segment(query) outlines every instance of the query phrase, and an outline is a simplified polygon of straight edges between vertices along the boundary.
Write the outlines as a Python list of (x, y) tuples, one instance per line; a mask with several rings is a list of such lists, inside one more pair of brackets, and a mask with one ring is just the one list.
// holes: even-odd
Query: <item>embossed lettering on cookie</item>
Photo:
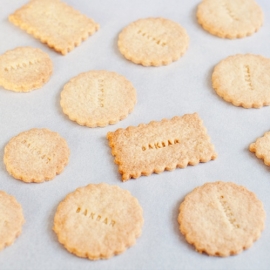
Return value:
[(173, 21), (163, 18), (147, 18), (145, 19), (140, 19), (130, 24), (122, 30), (119, 36), (118, 43), (118, 48), (123, 56), (134, 63), (143, 65), (144, 66), (156, 66), (167, 65), (174, 61), (178, 60), (185, 52), (187, 50), (189, 42), (189, 38), (185, 29), (179, 24)]
[(121, 189), (117, 186), (102, 183), (100, 184), (89, 184), (88, 186), (79, 188), (67, 195), (65, 199), (58, 206), (54, 219), (54, 230), (57, 235), (59, 242), (63, 244), (68, 251), (80, 257), (84, 257), (91, 260), (106, 259), (123, 252), (129, 247), (135, 244), (136, 240), (141, 234), (143, 222), (143, 211), (137, 199), (131, 195), (129, 191)]
[(186, 196), (179, 209), (180, 212), (178, 218), (180, 232), (185, 236), (188, 243), (193, 244), (198, 252), (204, 252), (212, 256), (221, 256), (223, 257), (237, 254), (250, 247), (260, 236), (265, 225), (265, 212), (262, 202), (258, 199), (254, 193), (243, 187), (230, 182), (219, 182), (208, 183), (196, 188)]
[(219, 1), (215, 0), (204, 0), (198, 5), (197, 14), (197, 18), (198, 22), (205, 30), (214, 35), (223, 38), (235, 39), (236, 38), (242, 38), (251, 35), (256, 32), (262, 26), (263, 20), (263, 13), (261, 9), (257, 3), (253, 0), (223, 0)]
[(17, 92), (28, 92), (41, 87), (48, 81), (51, 75), (53, 70), (53, 66), (52, 62), (50, 58), (46, 53), (41, 50), (37, 48), (27, 47), (19, 47), (12, 50), (10, 50), (1, 55), (0, 56), (0, 86), (2, 86), (6, 89), (11, 90)]

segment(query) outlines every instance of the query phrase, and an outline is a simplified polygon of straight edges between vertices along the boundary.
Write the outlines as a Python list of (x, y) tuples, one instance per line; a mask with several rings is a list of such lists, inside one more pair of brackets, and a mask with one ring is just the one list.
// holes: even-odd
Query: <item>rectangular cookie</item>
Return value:
[(97, 31), (99, 27), (95, 22), (70, 6), (59, 0), (32, 0), (9, 16), (9, 20), (14, 24), (43, 42), (48, 44), (48, 46), (53, 48), (64, 55), (66, 54), (77, 46), (84, 40)]
[(152, 121), (148, 124), (141, 124), (137, 127), (132, 126), (125, 129), (119, 129), (114, 132), (108, 132), (107, 138), (112, 149), (112, 155), (115, 156), (115, 162), (119, 167), (119, 171), (122, 175), (122, 180), (125, 181), (131, 178), (137, 178), (143, 175), (149, 175), (154, 172), (159, 173), (165, 170), (172, 170), (178, 167), (183, 168), (189, 165), (195, 165), (201, 162), (206, 162), (217, 157), (216, 153), (205, 128), (197, 113), (192, 114), (187, 114), (181, 117), (175, 116), (170, 120), (164, 119), (159, 122)]

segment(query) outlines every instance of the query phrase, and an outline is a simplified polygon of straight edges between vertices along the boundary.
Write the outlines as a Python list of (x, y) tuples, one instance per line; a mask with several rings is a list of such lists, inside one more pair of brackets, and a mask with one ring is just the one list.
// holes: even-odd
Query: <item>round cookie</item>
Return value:
[(63, 244), (68, 251), (80, 257), (85, 257), (92, 260), (102, 259), (106, 259), (123, 252), (129, 247), (135, 244), (136, 238), (140, 236), (143, 223), (142, 209), (139, 204), (137, 199), (131, 195), (129, 191), (124, 190), (118, 187), (103, 183), (101, 184), (89, 184), (88, 186), (77, 189), (68, 195), (58, 206), (54, 219), (54, 230), (57, 235), (59, 242)]
[(215, 66), (212, 76), (212, 86), (220, 97), (236, 106), (241, 106), (247, 108), (258, 108), (270, 104), (270, 93), (269, 89), (270, 85), (270, 60), (259, 55), (248, 54), (244, 55), (238, 54), (239, 55), (230, 56), (223, 60)]
[(36, 128), (21, 133), (10, 140), (6, 146), (4, 152), (4, 161), (7, 171), (16, 179), (26, 182), (41, 182), (53, 179), (56, 175), (61, 173), (68, 162), (70, 152), (66, 141), (58, 133), (45, 129), (36, 129)]
[(189, 43), (189, 38), (184, 28), (177, 23), (167, 19), (161, 18), (148, 18), (144, 19), (140, 19), (134, 22), (133, 22), (123, 29), (119, 36), (118, 43), (118, 47), (122, 55), (127, 59), (137, 64), (140, 64), (144, 66), (156, 66), (167, 65), (174, 61), (178, 60), (186, 51)]
[(186, 239), (188, 243), (193, 244), (198, 252), (203, 252), (213, 256), (227, 256), (237, 254), (251, 246), (255, 240), (259, 238), (261, 233), (264, 228), (265, 217), (265, 213), (262, 202), (258, 200), (255, 194), (249, 191), (244, 187), (228, 182), (222, 182), (218, 182), (208, 183), (196, 188), (186, 196), (179, 209), (178, 221), (180, 225), (179, 229)]
[(28, 92), (41, 87), (48, 81), (52, 73), (53, 67), (52, 62), (48, 55), (44, 52), (38, 48), (26, 47), (20, 47), (10, 50), (1, 55), (0, 56), (0, 85), (6, 89), (11, 90), (17, 92)]
[(126, 78), (114, 72), (104, 71), (91, 71), (82, 73), (70, 80), (64, 87), (61, 93), (61, 97), (60, 104), (65, 114), (72, 120), (81, 125), (84, 125), (90, 127), (102, 127), (110, 124), (114, 124), (119, 121), (127, 117), (127, 116), (133, 109), (136, 102), (136, 90)]
[(24, 218), (22, 208), (20, 204), (18, 203), (14, 197), (0, 190), (0, 250), (1, 250), (5, 247), (12, 244), (15, 241), (16, 237), (20, 235), (24, 221)]
[(199, 24), (201, 24), (204, 29), (210, 33), (219, 37), (232, 39), (245, 37), (250, 35), (257, 31), (261, 26), (263, 22), (263, 13), (261, 9), (258, 5), (254, 0), (223, 0), (219, 1), (215, 0), (204, 0), (198, 5), (197, 14), (197, 19)]

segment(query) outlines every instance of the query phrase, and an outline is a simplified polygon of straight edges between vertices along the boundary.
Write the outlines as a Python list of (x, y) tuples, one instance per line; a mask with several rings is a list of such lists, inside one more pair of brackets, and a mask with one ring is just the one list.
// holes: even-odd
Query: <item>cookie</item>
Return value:
[(74, 49), (74, 47), (80, 45), (80, 43), (98, 30), (99, 25), (92, 20), (70, 6), (59, 0), (31, 0), (31, 1), (19, 9), (9, 16), (9, 21), (27, 32), (56, 51), (61, 53), (64, 55)]
[(197, 18), (198, 22), (205, 30), (214, 35), (223, 38), (235, 39), (236, 38), (242, 38), (251, 35), (257, 31), (262, 26), (263, 22), (263, 13), (261, 9), (257, 3), (253, 0), (204, 0), (198, 5), (197, 14)]
[(255, 143), (250, 144), (249, 149), (250, 151), (255, 153), (256, 156), (264, 161), (265, 165), (270, 166), (270, 132), (266, 132), (263, 137), (257, 139)]
[(37, 48), (27, 47), (20, 47), (10, 50), (1, 55), (0, 56), (0, 85), (6, 89), (11, 90), (17, 92), (28, 92), (41, 87), (48, 81), (51, 75), (53, 70), (53, 66), (52, 62), (50, 58), (46, 53), (41, 50)]
[(16, 179), (26, 182), (41, 182), (53, 179), (56, 175), (61, 173), (68, 162), (69, 156), (69, 149), (65, 140), (58, 133), (45, 129), (39, 129), (35, 128), (21, 133), (10, 140), (4, 150), (4, 161), (7, 171)]
[(119, 171), (122, 176), (122, 180), (125, 181), (131, 178), (137, 178), (143, 175), (149, 175), (154, 172), (159, 173), (165, 170), (172, 170), (178, 167), (183, 168), (189, 165), (195, 165), (201, 162), (206, 162), (216, 158), (216, 153), (204, 126), (197, 113), (192, 114), (187, 114), (181, 117), (176, 116), (170, 120), (164, 119), (159, 122), (152, 121), (148, 124), (141, 124), (136, 127), (129, 127), (125, 129), (119, 129), (114, 132), (108, 132), (107, 138), (112, 149), (112, 155), (115, 156), (115, 162), (119, 167)]
[(123, 252), (129, 247), (135, 244), (136, 238), (140, 236), (143, 223), (142, 209), (136, 198), (131, 195), (129, 191), (124, 190), (118, 187), (103, 183), (101, 184), (89, 184), (88, 186), (80, 188), (66, 196), (66, 197), (58, 206), (54, 219), (54, 225), (53, 229), (57, 235), (59, 242), (70, 252), (80, 257), (84, 257), (91, 260), (106, 259)]
[(221, 256), (223, 257), (237, 254), (248, 248), (259, 238), (264, 227), (265, 219), (265, 213), (262, 202), (257, 198), (255, 194), (243, 187), (229, 182), (222, 182), (218, 182), (208, 183), (196, 188), (186, 196), (179, 209), (178, 221), (180, 225), (179, 229), (189, 243), (195, 246), (196, 250), (201, 253), (204, 252), (212, 256)]
[(236, 106), (241, 106), (247, 108), (258, 108), (270, 104), (270, 95), (269, 91), (270, 83), (270, 59), (264, 57), (259, 55), (245, 54), (246, 55), (237, 54), (239, 55), (230, 56), (223, 60), (215, 66), (212, 76), (212, 85), (218, 95), (228, 102), (229, 102)]
[(132, 111), (134, 106), (136, 103), (136, 91), (130, 82), (124, 77), (114, 72), (104, 71), (90, 71), (88, 72), (82, 73), (72, 79), (65, 85), (63, 90), (61, 93), (61, 97), (60, 104), (65, 114), (73, 121), (77, 122), (78, 124), (90, 127), (102, 127), (110, 124), (114, 124), (119, 121), (127, 117), (128, 114)]
[(24, 223), (24, 218), (22, 208), (20, 204), (18, 203), (14, 197), (0, 190), (0, 250), (1, 250), (5, 247), (11, 245), (20, 234), (21, 234), (22, 226)]
[(144, 66), (156, 66), (167, 65), (174, 61), (178, 60), (186, 51), (189, 43), (189, 38), (184, 28), (177, 23), (164, 18), (148, 18), (144, 19), (140, 19), (130, 24), (121, 31), (118, 40), (118, 48), (123, 56), (134, 63), (143, 65)]

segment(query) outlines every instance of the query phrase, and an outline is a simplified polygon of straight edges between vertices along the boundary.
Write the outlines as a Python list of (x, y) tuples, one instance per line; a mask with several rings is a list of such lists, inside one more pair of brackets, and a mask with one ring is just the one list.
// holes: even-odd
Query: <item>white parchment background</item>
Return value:
[[(42, 88), (29, 93), (16, 93), (0, 88), (0, 189), (16, 197), (23, 207), (26, 222), (21, 235), (12, 246), (6, 248), (0, 252), (0, 269), (8, 270), (19, 269), (152, 269), (270, 269), (270, 169), (248, 151), (248, 146), (270, 129), (270, 106), (259, 109), (247, 109), (236, 107), (217, 96), (211, 86), (211, 74), (214, 66), (225, 57), (239, 53), (253, 53), (270, 57), (270, 0), (257, 0), (265, 14), (264, 24), (258, 33), (246, 38), (235, 40), (226, 40), (210, 35), (197, 24), (195, 13), (199, 0), (136, 0), (132, 1), (124, 0), (66, 0), (66, 2), (93, 19), (100, 24), (100, 30), (77, 48), (65, 56), (58, 54), (23, 31), (8, 22), (7, 16), (26, 3), (26, 0), (1, 0), (0, 15), (0, 54), (18, 46), (31, 46), (40, 48), (49, 54), (54, 64), (54, 72), (49, 82)], [(144, 223), (142, 236), (138, 239), (136, 244), (125, 252), (108, 260), (92, 261), (76, 257), (65, 250), (52, 230), (54, 213), (59, 202), (69, 193), (83, 185), (104, 182), (129, 190), (139, 201), (144, 211)], [(255, 193), (263, 203), (267, 214), (266, 227), (260, 239), (249, 249), (236, 256), (225, 258), (217, 258), (197, 253), (179, 232), (177, 220), (179, 206), (186, 194), (199, 185), (217, 180), (230, 181), (243, 185)], [(114, 163), (106, 137), (107, 132), (119, 128), (162, 119), (194, 112), (198, 112), (206, 127), (219, 157), (208, 163), (153, 175), (122, 183), (117, 167)], [(123, 75), (132, 82), (137, 91), (138, 102), (133, 112), (124, 120), (114, 125), (103, 128), (89, 128), (80, 126), (70, 120), (63, 114), (59, 104), (60, 93), (65, 83), (75, 76), (82, 72), (95, 69), (114, 71)], [(4, 147), (11, 137), (34, 127), (40, 128), (44, 127), (60, 133), (67, 141), (71, 151), (70, 162), (63, 172), (53, 180), (42, 184), (26, 184), (12, 178), (6, 171), (2, 160)], [(190, 39), (189, 49), (179, 61), (164, 67), (145, 67), (131, 63), (122, 57), (117, 48), (117, 37), (122, 28), (138, 18), (163, 16), (179, 23), (188, 31)]]

